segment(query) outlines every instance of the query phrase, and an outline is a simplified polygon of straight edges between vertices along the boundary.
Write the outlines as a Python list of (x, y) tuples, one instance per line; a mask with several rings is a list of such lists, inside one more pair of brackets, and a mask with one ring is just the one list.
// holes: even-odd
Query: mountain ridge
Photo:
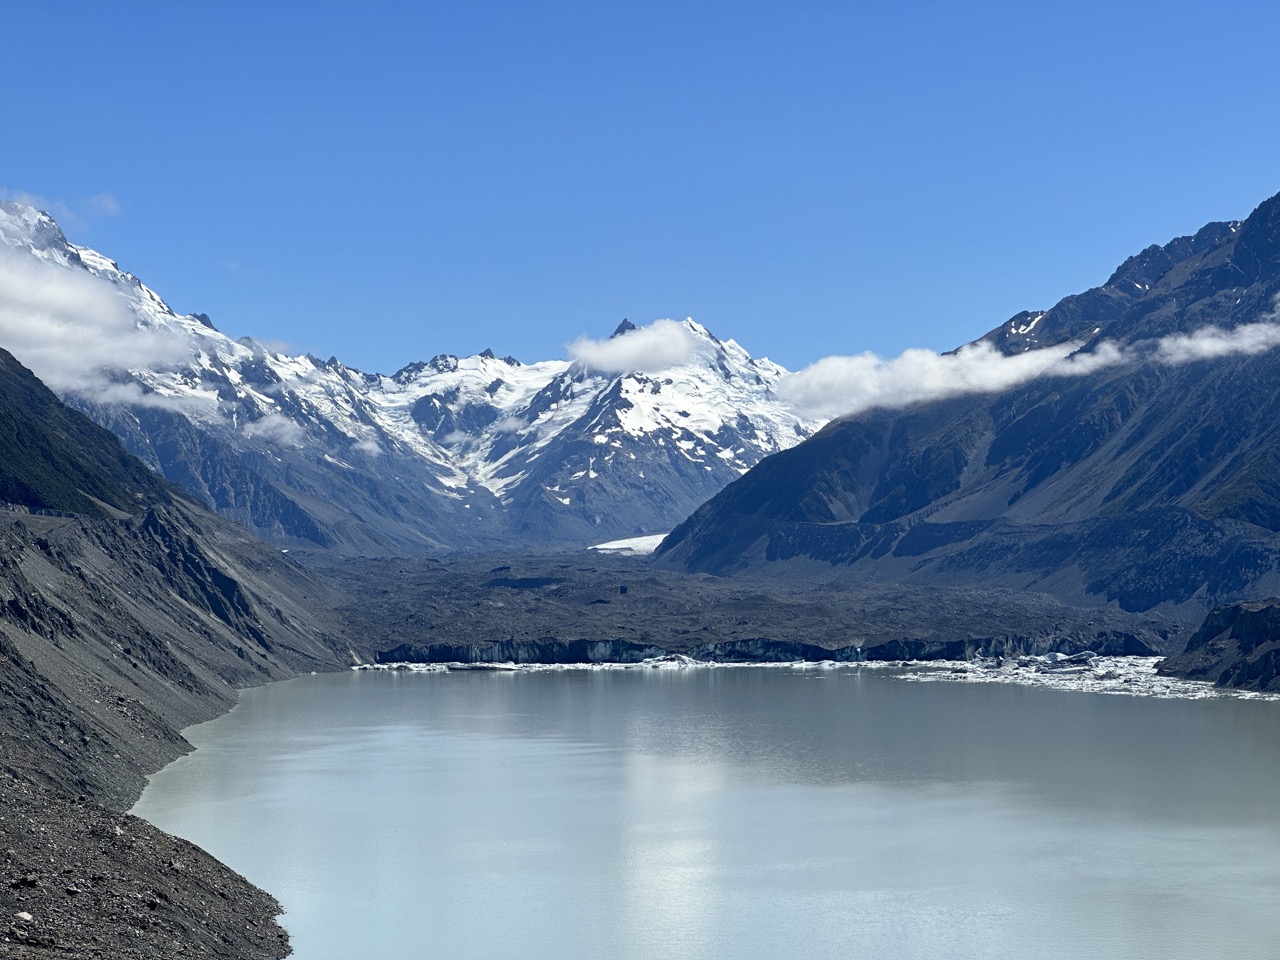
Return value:
[(13, 202), (0, 201), (0, 241), (17, 254), (68, 275), (89, 274), (119, 294), (138, 327), (156, 338), (154, 361), (129, 360), (104, 382), (59, 385), (62, 398), (120, 436), (128, 450), (204, 503), (283, 547), (365, 553), (420, 553), (508, 541), (581, 545), (667, 531), (705, 499), (767, 455), (811, 435), (820, 422), (793, 414), (773, 392), (786, 370), (768, 360), (753, 358), (733, 340), (721, 340), (691, 319), (641, 329), (625, 320), (604, 343), (622, 349), (616, 356), (523, 363), (488, 350), (466, 358), (443, 354), (404, 365), (392, 375), (364, 373), (333, 359), (285, 355), (248, 336), (235, 341), (218, 332), (206, 315), (178, 315), (145, 284), (96, 251), (68, 243), (53, 218)]
[(1280, 401), (1269, 387), (1280, 373), (1273, 345), (1276, 295), (1280, 292), (1280, 195), (1265, 202), (1244, 222), (1214, 224), (1128, 259), (1101, 287), (1064, 299), (1048, 311), (1020, 314), (978, 339), (1007, 356), (1053, 345), (1071, 345), (1084, 374), (1045, 374), (1014, 388), (918, 403), (904, 410), (877, 409), (835, 420), (804, 443), (769, 458), (696, 511), (658, 547), (657, 562), (719, 574), (804, 563), (849, 568), (861, 577), (927, 585), (972, 586), (986, 581), (1017, 589), (1042, 589), (1075, 603), (1114, 603), (1128, 610), (1167, 609), (1195, 621), (1218, 603), (1280, 590)]

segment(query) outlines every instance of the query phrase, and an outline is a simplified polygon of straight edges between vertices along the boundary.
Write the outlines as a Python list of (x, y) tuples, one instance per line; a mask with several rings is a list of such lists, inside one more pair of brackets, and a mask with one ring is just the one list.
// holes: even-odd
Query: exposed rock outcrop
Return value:
[(1280, 599), (1274, 599), (1227, 604), (1212, 611), (1189, 640), (1183, 653), (1166, 659), (1160, 666), (1161, 674), (1189, 679), (1206, 680), (1221, 686), (1280, 693)]

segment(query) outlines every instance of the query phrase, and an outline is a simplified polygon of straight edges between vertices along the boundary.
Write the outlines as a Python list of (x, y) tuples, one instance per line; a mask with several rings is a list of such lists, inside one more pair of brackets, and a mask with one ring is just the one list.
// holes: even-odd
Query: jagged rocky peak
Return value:
[(415, 361), (407, 364), (395, 373), (391, 379), (400, 384), (407, 385), (425, 376), (429, 377), (434, 373), (451, 373), (457, 371), (459, 366), (459, 358), (451, 354), (437, 354), (427, 361)]
[(492, 348), (486, 348), (475, 356), (480, 359), (491, 360), (500, 362), (509, 366), (522, 366), (520, 361), (509, 355), (499, 358)]
[(1280, 193), (1259, 206), (1238, 228), (1232, 262), (1244, 282), (1250, 283), (1276, 276), (1280, 271)]
[(1212, 222), (1192, 235), (1175, 238), (1164, 245), (1152, 245), (1141, 252), (1125, 260), (1105, 283), (1103, 288), (1118, 288), (1130, 296), (1140, 296), (1162, 280), (1178, 264), (1232, 239), (1241, 223), (1237, 222)]
[[(519, 367), (524, 365), (519, 360), (510, 355), (498, 356), (492, 348), (488, 348), (466, 359), (478, 361), (490, 361), (494, 364), (501, 364), (510, 367)], [(487, 364), (484, 369), (493, 369)]]
[(33, 251), (48, 251), (53, 250), (70, 251), (70, 247), (59, 225), (48, 213), (15, 201), (0, 200), (0, 236), (7, 245), (20, 248), (25, 247)]
[[(1217, 323), (1226, 327), (1249, 321), (1259, 305), (1247, 297), (1239, 310), (1226, 310), (1216, 303), (1201, 311), (1183, 309), (1190, 303), (1210, 304), (1213, 297), (1280, 279), (1280, 194), (1264, 202), (1244, 221), (1213, 222), (1188, 235), (1152, 245), (1122, 262), (1102, 285), (1064, 298), (1048, 310), (1020, 313), (980, 338), (1008, 354), (1097, 337), (1122, 341), (1160, 336), (1176, 330), (1175, 312), (1197, 324), (1205, 310), (1217, 313)], [(1255, 289), (1254, 294), (1272, 296), (1275, 291)]]
[(126, 302), (141, 326), (156, 328), (188, 325), (204, 330), (204, 324), (194, 316), (179, 316), (153, 291), (132, 274), (122, 270), (115, 261), (90, 248), (69, 242), (56, 222), (50, 215), (25, 204), (9, 201), (0, 201), (0, 243), (16, 250), (30, 253), (35, 259), (45, 263), (73, 270), (82, 270), (117, 287), (125, 296)]
[(412, 382), (429, 364), (425, 361), (416, 361), (407, 364), (398, 370), (392, 375), (391, 379), (396, 382), (402, 384), (406, 384)]
[(468, 357), (460, 357), (450, 354), (440, 354), (433, 357), (428, 361), (417, 361), (407, 364), (395, 373), (390, 379), (399, 384), (406, 386), (442, 374), (454, 374), (471, 370), (493, 370), (493, 365), (500, 364), (509, 367), (521, 367), (525, 365), (512, 356), (498, 357), (492, 348), (487, 348), (479, 353)]
[(636, 325), (626, 318), (624, 318), (611, 335), (612, 338), (618, 337), (637, 329)]

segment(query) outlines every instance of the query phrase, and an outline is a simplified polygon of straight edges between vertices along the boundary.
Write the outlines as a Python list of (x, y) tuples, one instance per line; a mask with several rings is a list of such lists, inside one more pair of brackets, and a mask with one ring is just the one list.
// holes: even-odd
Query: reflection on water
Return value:
[(771, 958), (1280, 957), (1280, 824), (1274, 814), (1280, 780), (1280, 703), (1229, 700), (1161, 701), (991, 685), (905, 684), (885, 672), (853, 669), (823, 673), (765, 669), (545, 673), (345, 674), (310, 677), (247, 692), (235, 712), (188, 733), (200, 749), (158, 774), (134, 812), (205, 847), (281, 898), (298, 960), (376, 956), (382, 958)]

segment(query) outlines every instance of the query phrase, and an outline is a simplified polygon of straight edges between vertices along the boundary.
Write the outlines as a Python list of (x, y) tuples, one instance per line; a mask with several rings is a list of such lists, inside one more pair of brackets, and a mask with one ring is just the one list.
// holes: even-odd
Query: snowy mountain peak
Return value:
[(0, 238), (8, 248), (73, 277), (88, 275), (108, 283), (133, 320), (112, 336), (161, 338), (164, 352), (115, 349), (111, 357), (85, 357), (86, 365), (110, 368), (106, 378), (69, 380), (60, 388), (67, 399), (118, 433), (132, 451), (212, 505), (284, 545), (335, 544), (362, 551), (416, 549), (517, 538), (589, 542), (663, 532), (766, 455), (794, 445), (821, 425), (793, 414), (778, 401), (773, 388), (787, 371), (767, 360), (756, 360), (733, 340), (720, 340), (692, 319), (638, 326), (626, 320), (605, 340), (580, 339), (570, 346), (571, 358), (524, 364), (488, 349), (467, 358), (446, 354), (406, 365), (391, 376), (363, 373), (335, 359), (287, 355), (251, 338), (233, 340), (216, 330), (206, 315), (179, 316), (142, 282), (96, 251), (69, 243), (51, 217), (17, 203), (0, 203)]
[(49, 214), (27, 205), (12, 201), (0, 200), (0, 239), (7, 245), (16, 249), (24, 249), (38, 255), (51, 251), (65, 251), (69, 246), (58, 224)]

